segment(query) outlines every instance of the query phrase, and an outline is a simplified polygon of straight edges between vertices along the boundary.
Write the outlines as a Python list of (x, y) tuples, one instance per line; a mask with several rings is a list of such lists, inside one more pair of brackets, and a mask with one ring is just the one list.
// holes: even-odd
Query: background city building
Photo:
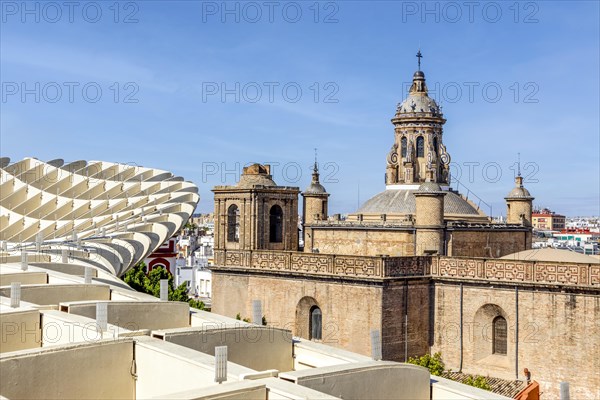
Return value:
[(566, 226), (566, 216), (558, 214), (546, 208), (539, 210), (535, 210), (532, 215), (532, 223), (534, 228), (541, 230), (562, 231)]

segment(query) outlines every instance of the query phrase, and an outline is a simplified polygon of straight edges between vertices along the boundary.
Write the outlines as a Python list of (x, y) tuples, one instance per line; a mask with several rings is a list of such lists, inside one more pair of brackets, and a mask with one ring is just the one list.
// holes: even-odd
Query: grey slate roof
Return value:
[(307, 188), (304, 192), (306, 194), (325, 194), (326, 192), (325, 188), (319, 183), (313, 182)]
[(506, 199), (518, 199), (520, 198), (525, 199), (531, 199), (532, 197), (530, 193), (526, 188), (522, 187), (516, 187), (511, 190), (511, 192), (507, 195)]
[[(397, 213), (398, 214), (414, 214), (416, 210), (415, 198), (413, 194), (414, 190), (410, 190), (388, 189), (367, 200), (356, 212), (366, 214), (370, 213), (387, 214)], [(477, 216), (481, 214), (468, 202), (460, 196), (450, 191), (445, 191), (446, 195), (444, 198), (444, 214), (454, 214), (470, 216)]]

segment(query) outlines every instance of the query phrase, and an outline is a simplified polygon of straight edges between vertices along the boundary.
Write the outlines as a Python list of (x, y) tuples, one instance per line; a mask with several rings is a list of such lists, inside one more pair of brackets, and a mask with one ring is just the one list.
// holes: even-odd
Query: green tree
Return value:
[(146, 283), (147, 279), (146, 270), (146, 266), (144, 262), (141, 262), (137, 264), (126, 273), (124, 277), (124, 282), (137, 291), (146, 293)]
[(187, 284), (184, 282), (179, 286), (172, 291), (169, 292), (169, 300), (174, 301), (189, 302), (189, 300), (193, 300), (188, 297), (188, 291)]
[(188, 220), (184, 226), (183, 225), (182, 231), (184, 231), (188, 234), (195, 232), (198, 227), (198, 225), (194, 223), (192, 223)]
[(410, 357), (408, 361), (410, 363), (424, 367), (428, 369), (432, 375), (441, 376), (445, 370), (445, 366), (441, 358), (441, 353), (437, 352), (432, 356), (426, 354), (420, 357)]
[(160, 281), (164, 279), (168, 280), (169, 301), (171, 299), (174, 283), (173, 277), (165, 268), (161, 267), (157, 267), (153, 268), (147, 276), (148, 279), (146, 285), (146, 293), (151, 294), (156, 297), (160, 297)]
[(160, 298), (160, 282), (163, 278), (168, 280), (168, 299), (171, 301), (187, 302), (191, 307), (205, 311), (205, 304), (201, 301), (189, 298), (186, 282), (175, 288), (173, 276), (164, 268), (162, 267), (153, 268), (150, 273), (146, 274), (147, 269), (145, 263), (140, 262), (128, 271), (123, 278), (124, 282), (137, 291), (149, 294)]

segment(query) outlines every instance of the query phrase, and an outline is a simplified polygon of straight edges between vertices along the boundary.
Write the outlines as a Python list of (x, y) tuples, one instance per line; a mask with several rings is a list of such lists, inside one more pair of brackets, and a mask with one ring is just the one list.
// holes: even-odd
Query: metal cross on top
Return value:
[(418, 69), (420, 72), (421, 68), (421, 58), (423, 57), (420, 51), (420, 49), (419, 49), (417, 54), (416, 56), (418, 59)]

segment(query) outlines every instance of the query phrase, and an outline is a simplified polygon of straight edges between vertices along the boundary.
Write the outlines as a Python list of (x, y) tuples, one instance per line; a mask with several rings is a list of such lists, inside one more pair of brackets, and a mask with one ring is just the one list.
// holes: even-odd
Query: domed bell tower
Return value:
[(523, 179), (520, 172), (515, 179), (515, 186), (505, 198), (507, 205), (507, 223), (512, 224), (520, 224), (527, 227), (532, 227), (532, 203), (534, 199), (529, 192), (523, 185)]
[(315, 222), (328, 220), (328, 197), (330, 196), (319, 182), (319, 174), (317, 161), (315, 157), (315, 162), (313, 168), (312, 179), (311, 183), (302, 194), (303, 198), (303, 225), (309, 225)]
[(446, 121), (443, 116), (441, 109), (433, 99), (429, 97), (424, 72), (420, 69), (421, 51), (417, 55), (419, 61), (418, 70), (413, 76), (413, 81), (407, 98), (398, 105), (395, 116), (391, 121), (395, 128), (395, 140), (387, 157), (386, 176), (386, 186), (421, 184), (427, 180), (427, 171), (431, 170), (433, 174), (432, 181), (444, 185), (449, 184), (449, 171), (450, 157), (442, 140), (443, 126)]

